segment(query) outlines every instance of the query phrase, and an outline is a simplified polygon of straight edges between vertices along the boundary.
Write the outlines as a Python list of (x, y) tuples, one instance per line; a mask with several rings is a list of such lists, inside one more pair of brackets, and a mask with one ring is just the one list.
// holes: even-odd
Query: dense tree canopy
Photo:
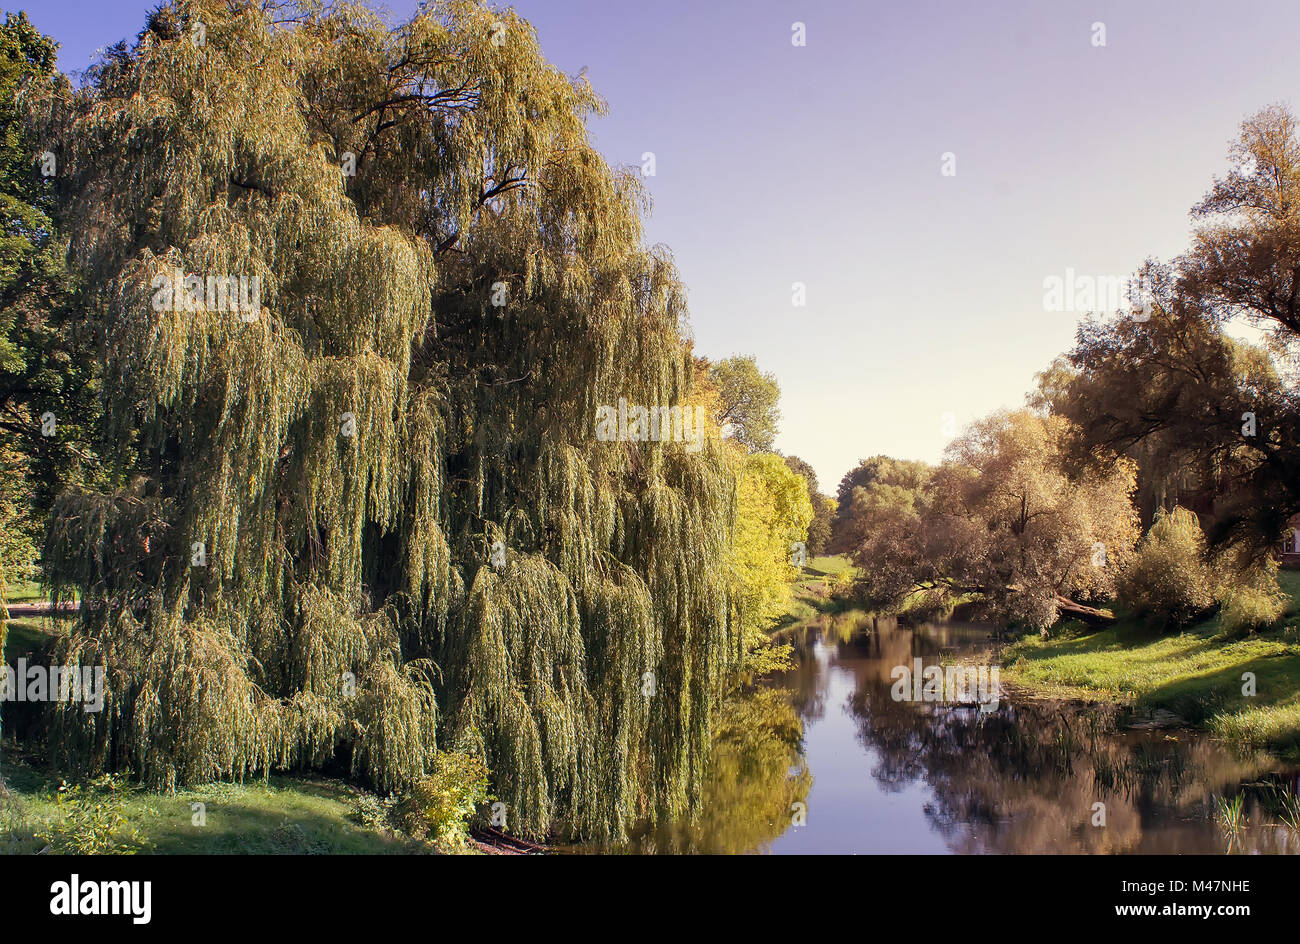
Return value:
[(809, 463), (797, 456), (785, 456), (785, 462), (789, 468), (804, 478), (813, 511), (813, 518), (809, 524), (806, 542), (806, 549), (809, 556), (823, 555), (826, 551), (831, 537), (831, 524), (836, 508), (835, 501), (821, 492), (816, 472)]
[(67, 245), (52, 222), (53, 191), (49, 178), (57, 172), (57, 155), (49, 152), (20, 120), (19, 96), (26, 83), (49, 79), (55, 74), (55, 44), (36, 30), (24, 14), (8, 14), (0, 31), (0, 420), (0, 622), (7, 581), (29, 577), (44, 516), (61, 486), (71, 479), (94, 472), (93, 457), (88, 454), (89, 427), (97, 410), (94, 358), (97, 337), (94, 324), (77, 305), (77, 289), (62, 260)]
[[(1200, 224), (1192, 250), (1170, 264), (1148, 263), (1143, 273), (1154, 297), (1148, 321), (1125, 318), (1084, 322), (1067, 362), (1077, 375), (1057, 388), (1058, 410), (1081, 427), (1085, 451), (1101, 463), (1117, 451), (1137, 456), (1163, 480), (1193, 484), (1212, 499), (1210, 541), (1251, 547), (1257, 555), (1276, 542), (1288, 518), (1300, 509), (1300, 391), (1293, 380), (1300, 344), (1300, 148), (1292, 115), (1273, 106), (1245, 121), (1230, 155), (1233, 170), (1215, 184), (1193, 211)], [(1224, 333), (1224, 325), (1233, 318), (1252, 322), (1267, 332), (1268, 348), (1243, 344)]]
[[(697, 451), (673, 441), (596, 441), (593, 418), (602, 404), (689, 405), (695, 402), (682, 289), (668, 254), (642, 245), (643, 191), (635, 174), (610, 169), (589, 143), (585, 118), (604, 107), (584, 79), (571, 80), (546, 62), (527, 22), (465, 0), (435, 3), (395, 29), (362, 8), (307, 9), (196, 0), (161, 7), (133, 45), (111, 48), (82, 91), (51, 80), (34, 95), (34, 124), (59, 157), (57, 217), (71, 235), (70, 256), (105, 324), (103, 447), (108, 484), (69, 491), (56, 506), (44, 555), (49, 580), (82, 595), (82, 615), (60, 658), (108, 663), (108, 705), (101, 716), (59, 709), (51, 737), (58, 758), (135, 770), (155, 786), (339, 761), (383, 789), (412, 783), (432, 767), (436, 742), (483, 754), (513, 831), (618, 836), (636, 818), (680, 812), (695, 803), (722, 681), (742, 657), (738, 613), (727, 589), (736, 493), (731, 463), (714, 439)], [(213, 279), (239, 296), (239, 306), (213, 299)]]
[(967, 597), (994, 619), (1044, 629), (1053, 624), (1062, 608), (1113, 595), (1115, 576), (1122, 570), (1140, 533), (1130, 498), (1135, 474), (1132, 462), (1119, 459), (1108, 470), (1073, 472), (1066, 453), (1067, 425), (1063, 420), (1022, 411), (996, 414), (974, 424), (948, 447), (946, 460), (918, 491), (893, 486), (890, 493), (874, 495), (864, 490), (858, 503), (864, 532), (852, 555), (860, 571), (859, 590), (870, 606), (896, 610), (914, 594), (926, 595), (938, 609)]
[(898, 460), (888, 456), (878, 455), (861, 461), (841, 479), (837, 492), (836, 512), (832, 524), (831, 550), (849, 554), (866, 539), (875, 519), (875, 511), (883, 506), (898, 505), (913, 511), (921, 493), (930, 480), (933, 470), (927, 463), (909, 460)]
[[(745, 438), (743, 432), (724, 438), (724, 452), (737, 479), (736, 520), (728, 567), (732, 595), (738, 609), (747, 645), (756, 645), (773, 619), (782, 613), (791, 597), (790, 581), (797, 575), (798, 544), (803, 544), (804, 557), (810, 552), (810, 534), (814, 521), (816, 477), (811, 467), (797, 458), (786, 458), (759, 448)], [(697, 357), (696, 396), (714, 421), (719, 436), (727, 419), (721, 404), (726, 393), (723, 382), (735, 385), (735, 364), (747, 365), (766, 390), (763, 423), (769, 427), (771, 439), (777, 434), (779, 390), (774, 381), (762, 380), (753, 357), (738, 357), (716, 363)]]
[(796, 545), (804, 542), (813, 513), (804, 479), (789, 469), (780, 457), (771, 453), (755, 453), (743, 457), (739, 464), (737, 527), (732, 558), (736, 597), (743, 625), (766, 629), (773, 618), (778, 617), (790, 599), (790, 582), (797, 574), (795, 563)]

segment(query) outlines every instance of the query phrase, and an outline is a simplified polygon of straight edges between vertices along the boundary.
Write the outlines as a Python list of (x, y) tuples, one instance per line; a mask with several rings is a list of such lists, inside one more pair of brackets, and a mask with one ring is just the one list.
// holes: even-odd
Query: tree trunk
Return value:
[(1056, 598), (1059, 612), (1074, 617), (1092, 626), (1106, 626), (1115, 622), (1115, 618), (1111, 613), (1078, 603), (1062, 595), (1058, 594)]

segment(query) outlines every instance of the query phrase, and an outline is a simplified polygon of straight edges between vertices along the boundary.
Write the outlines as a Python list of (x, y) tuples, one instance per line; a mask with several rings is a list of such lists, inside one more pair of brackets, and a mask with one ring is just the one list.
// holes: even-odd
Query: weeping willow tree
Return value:
[(735, 478), (716, 444), (596, 440), (594, 420), (600, 404), (684, 405), (694, 394), (683, 290), (669, 255), (642, 240), (647, 198), (633, 172), (611, 169), (590, 145), (585, 120), (605, 107), (584, 79), (571, 80), (546, 62), (526, 21), (467, 2), (438, 3), (396, 28), (361, 7), (194, 1), (157, 9), (134, 44), (111, 48), (79, 91), (57, 82), (31, 92), (33, 119), (60, 156), (58, 184), (74, 264), (93, 287), (104, 322), (104, 452), (113, 487), (64, 494), (51, 523), (44, 559), (55, 592), (77, 591), (84, 605), (61, 659), (109, 667), (105, 711), (56, 710), (50, 742), (63, 762), (132, 770), (154, 787), (340, 763), (381, 789), (402, 789), (431, 769), (438, 743), (484, 754), (512, 831), (619, 837), (633, 820), (681, 814), (696, 804), (723, 681), (741, 657), (740, 635), (722, 577), (735, 511)]

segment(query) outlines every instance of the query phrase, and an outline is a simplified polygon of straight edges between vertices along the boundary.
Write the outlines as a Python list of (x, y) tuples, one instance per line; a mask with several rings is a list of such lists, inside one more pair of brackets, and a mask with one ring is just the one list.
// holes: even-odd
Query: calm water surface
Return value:
[[(771, 683), (803, 722), (803, 738), (794, 737), (788, 770), (739, 755), (728, 763), (729, 776), (715, 778), (702, 819), (641, 838), (624, 851), (815, 853), (1267, 853), (1300, 851), (1300, 834), (1282, 824), (1279, 797), (1300, 787), (1298, 772), (1263, 754), (1247, 754), (1189, 731), (1127, 731), (1112, 710), (1088, 710), (1056, 703), (1002, 701), (996, 711), (899, 702), (891, 698), (892, 670), (921, 656), (924, 665), (982, 658), (992, 642), (989, 626), (948, 622), (909, 628), (856, 613), (791, 626), (782, 636), (796, 648), (797, 667)], [(1220, 821), (1218, 800), (1241, 795), (1247, 826), (1230, 831)], [(1105, 826), (1093, 825), (1097, 803), (1105, 803)]]

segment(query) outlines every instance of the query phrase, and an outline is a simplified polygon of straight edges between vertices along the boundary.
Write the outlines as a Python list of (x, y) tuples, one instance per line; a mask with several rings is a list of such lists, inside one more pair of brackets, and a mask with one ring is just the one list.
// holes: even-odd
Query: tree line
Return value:
[[(1270, 106), (1244, 121), (1228, 155), (1229, 168), (1190, 211), (1197, 224), (1191, 248), (1171, 261), (1148, 260), (1137, 274), (1145, 295), (1132, 310), (1094, 314), (1079, 325), (1074, 346), (1041, 373), (1022, 410), (1002, 411), (973, 424), (950, 445), (938, 467), (879, 456), (863, 461), (840, 482), (832, 546), (853, 556), (861, 572), (856, 592), (871, 607), (943, 612), (967, 602), (992, 618), (1045, 631), (1065, 615), (1096, 622), (1108, 618), (1097, 606), (1116, 597), (1159, 626), (1175, 629), (1222, 606), (1225, 629), (1248, 630), (1276, 621), (1286, 609), (1276, 578), (1276, 550), (1300, 504), (1300, 151), (1294, 116), (1283, 106)], [(1254, 325), (1261, 340), (1250, 344), (1228, 329), (1236, 322)]]

